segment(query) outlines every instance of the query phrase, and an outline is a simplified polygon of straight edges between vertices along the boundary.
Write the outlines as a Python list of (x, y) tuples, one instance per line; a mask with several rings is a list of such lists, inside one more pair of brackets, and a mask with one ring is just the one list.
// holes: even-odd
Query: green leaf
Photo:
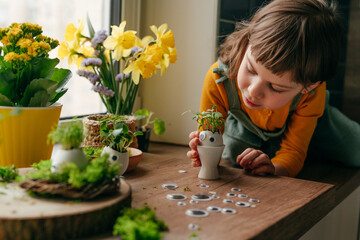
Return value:
[(62, 97), (67, 91), (68, 90), (67, 88), (63, 88), (60, 92), (55, 95), (55, 97), (54, 97), (49, 101), (49, 105), (51, 105), (57, 101), (58, 101), (58, 99)]
[(64, 87), (72, 76), (72, 74), (70, 70), (69, 69), (55, 68), (52, 75), (50, 79), (51, 80), (55, 81), (59, 83), (57, 88), (60, 89)]
[(55, 66), (59, 63), (59, 59), (58, 58), (52, 59), (43, 58), (32, 64), (32, 79), (39, 78), (46, 78), (50, 79), (50, 78), (53, 74)]
[(46, 107), (48, 102), (49, 102), (49, 97), (50, 97), (46, 90), (40, 90), (42, 91), (37, 91), (34, 95), (30, 100), (27, 106), (30, 107)]
[[(48, 102), (50, 97), (50, 93), (56, 90), (57, 82), (42, 78), (39, 79), (36, 79), (32, 80), (25, 90), (24, 95), (20, 102), (21, 105), (26, 107), (29, 103), (31, 98), (33, 98), (38, 91), (42, 91), (45, 90), (49, 96), (47, 102), (43, 104), (42, 102), (40, 106), (47, 105)], [(41, 99), (45, 99), (43, 94), (40, 94), (36, 97), (40, 97), (40, 99), (36, 99), (32, 100), (33, 103), (37, 102)]]
[(166, 130), (165, 126), (165, 122), (162, 120), (158, 118), (155, 118), (154, 125), (154, 131), (156, 135), (160, 135), (164, 134), (165, 130)]
[(149, 116), (149, 111), (146, 109), (140, 109), (134, 113), (134, 115), (137, 119), (138, 120), (145, 119), (143, 118), (148, 118)]
[(7, 96), (0, 94), (0, 106), (13, 106), (15, 105)]
[(15, 85), (16, 81), (16, 76), (11, 70), (7, 69), (6, 70), (0, 69), (0, 94), (1, 94), (7, 97), (9, 100), (14, 98), (14, 97), (16, 93)]
[(92, 25), (88, 14), (87, 15), (87, 21), (88, 29), (90, 36), (91, 39), (94, 37), (95, 33), (94, 29)]

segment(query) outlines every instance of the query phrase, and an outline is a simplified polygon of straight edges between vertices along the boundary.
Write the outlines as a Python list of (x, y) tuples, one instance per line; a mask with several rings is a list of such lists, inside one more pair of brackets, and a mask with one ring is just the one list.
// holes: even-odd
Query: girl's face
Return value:
[(237, 76), (237, 82), (242, 94), (243, 101), (248, 108), (260, 110), (261, 109), (267, 109), (272, 110), (281, 108), (291, 101), (295, 95), (302, 91), (305, 91), (303, 85), (296, 83), (292, 81), (292, 75), (290, 71), (287, 71), (280, 75), (276, 75), (264, 67), (260, 62), (256, 62), (251, 53), (250, 47), (249, 45), (241, 63)]

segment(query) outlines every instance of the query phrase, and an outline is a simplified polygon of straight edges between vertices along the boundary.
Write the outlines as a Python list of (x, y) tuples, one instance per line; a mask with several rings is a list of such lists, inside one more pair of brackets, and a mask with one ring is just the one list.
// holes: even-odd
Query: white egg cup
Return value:
[(61, 149), (57, 150), (51, 161), (52, 166), (51, 167), (51, 172), (59, 172), (62, 164), (66, 162), (71, 162), (77, 165), (80, 170), (84, 170), (88, 163), (88, 161), (85, 155), (81, 149), (77, 149), (73, 149), (67, 150)]
[(122, 153), (123, 152), (119, 152), (107, 146), (105, 146), (101, 154), (101, 155), (108, 154), (109, 156), (108, 160), (112, 163), (116, 162), (121, 164), (122, 165), (120, 169), (119, 175), (123, 175), (127, 169), (129, 164), (129, 154), (127, 151)]
[(199, 135), (200, 143), (197, 148), (199, 155), (200, 160), (202, 165), (197, 178), (208, 180), (215, 180), (219, 178), (218, 166), (221, 159), (221, 156), (224, 149), (225, 145), (223, 145), (222, 137), (220, 133), (213, 133), (210, 131), (202, 131)]

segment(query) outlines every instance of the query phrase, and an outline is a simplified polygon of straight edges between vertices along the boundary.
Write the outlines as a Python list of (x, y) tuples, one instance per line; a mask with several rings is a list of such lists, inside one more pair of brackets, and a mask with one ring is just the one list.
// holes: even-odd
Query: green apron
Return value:
[[(223, 82), (227, 94), (229, 105), (228, 116), (226, 120), (223, 136), (225, 147), (222, 158), (230, 160), (234, 164), (236, 164), (236, 157), (240, 154), (247, 148), (251, 148), (260, 149), (272, 159), (280, 148), (282, 137), (287, 125), (286, 121), (282, 128), (275, 131), (266, 131), (256, 126), (242, 109), (235, 82), (230, 80), (226, 76), (227, 66), (218, 60), (219, 67), (213, 69), (213, 72), (222, 75), (215, 83)], [(310, 151), (314, 157), (333, 160), (340, 161), (350, 166), (360, 166), (360, 125), (348, 118), (335, 108), (328, 104), (329, 96), (327, 91), (325, 110), (323, 115), (319, 120), (309, 147)], [(290, 108), (289, 115), (290, 117), (302, 96), (301, 92), (293, 98)]]

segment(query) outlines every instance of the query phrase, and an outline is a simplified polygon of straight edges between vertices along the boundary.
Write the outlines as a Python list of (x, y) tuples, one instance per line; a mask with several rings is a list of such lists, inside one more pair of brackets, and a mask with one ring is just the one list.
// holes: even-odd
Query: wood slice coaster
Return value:
[(119, 192), (115, 194), (107, 196), (102, 196), (90, 201), (77, 202), (60, 199), (52, 199), (34, 198), (29, 196), (24, 189), (20, 188), (17, 183), (13, 183), (5, 185), (0, 185), (0, 240), (26, 240), (35, 239), (39, 240), (60, 239), (74, 239), (82, 237), (87, 237), (111, 230), (122, 208), (131, 206), (131, 190), (130, 186), (125, 180), (121, 179), (120, 182), (121, 186)]

